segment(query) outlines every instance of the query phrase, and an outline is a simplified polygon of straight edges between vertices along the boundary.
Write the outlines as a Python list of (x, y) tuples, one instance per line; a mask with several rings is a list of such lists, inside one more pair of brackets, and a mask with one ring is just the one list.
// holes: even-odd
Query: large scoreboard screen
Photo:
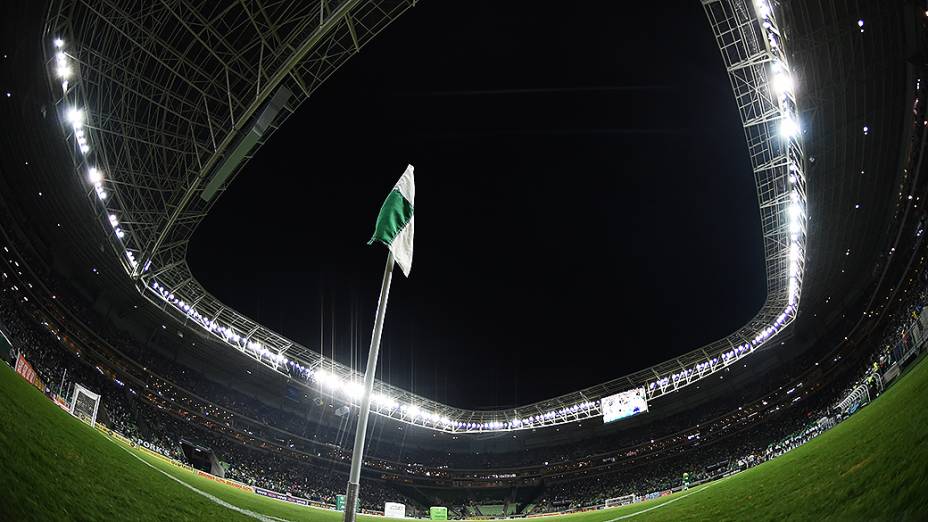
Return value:
[(640, 387), (603, 398), (601, 402), (602, 404), (603, 419), (604, 423), (608, 423), (642, 413), (648, 412), (648, 406), (646, 392), (644, 387)]

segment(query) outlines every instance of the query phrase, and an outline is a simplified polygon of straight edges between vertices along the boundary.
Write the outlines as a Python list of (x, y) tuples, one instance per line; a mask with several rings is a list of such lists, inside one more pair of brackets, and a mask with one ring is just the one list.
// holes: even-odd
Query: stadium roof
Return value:
[[(192, 278), (184, 258), (188, 237), (243, 163), (222, 169), (227, 158), (247, 158), (254, 148), (239, 156), (242, 132), (262, 132), (253, 146), (259, 146), (315, 87), (308, 88), (302, 74), (277, 73), (289, 67), (321, 83), (339, 64), (410, 4), (396, 3), (383, 10), (371, 3), (347, 2), (318, 21), (319, 12), (303, 11), (291, 37), (309, 47), (291, 46), (316, 59), (296, 63), (284, 57), (264, 58), (258, 30), (247, 44), (248, 11), (211, 13), (225, 28), (217, 34), (201, 19), (202, 34), (178, 24), (164, 25), (165, 34), (154, 34), (123, 17), (116, 21), (101, 12), (84, 12), (67, 2), (52, 6), (46, 46), (52, 89), (65, 116), (70, 105), (63, 96), (56, 68), (72, 68), (67, 92), (83, 102), (84, 126), (62, 122), (72, 148), (78, 175), (126, 270), (138, 278), (144, 293), (184, 322), (204, 324), (218, 338), (285, 375), (297, 376), (289, 362), (309, 369), (317, 385), (357, 380), (352, 370), (323, 360), (316, 352), (297, 345), (224, 307)], [(801, 81), (805, 65), (802, 59), (776, 55), (783, 42), (767, 36), (779, 13), (770, 15), (767, 29), (753, 6), (739, 2), (707, 2), (706, 8), (732, 72), (734, 89), (748, 87), (741, 107), (758, 174), (761, 208), (768, 208), (764, 223), (767, 238), (768, 305), (753, 323), (736, 332), (736, 336), (655, 368), (549, 402), (507, 412), (471, 412), (448, 407), (382, 384), (381, 412), (404, 421), (450, 431), (482, 431), (531, 427), (575, 420), (600, 413), (597, 398), (638, 385), (646, 385), (653, 398), (722, 367), (710, 361), (726, 352), (734, 355), (720, 359), (724, 363), (742, 356), (731, 348), (746, 345), (745, 353), (752, 351), (763, 325), (776, 324), (788, 303), (789, 237), (787, 210), (789, 199), (789, 162), (776, 163), (777, 154), (787, 154), (779, 135), (773, 136), (783, 120), (780, 97), (767, 85), (774, 59), (790, 67), (789, 72)], [(117, 49), (122, 57), (142, 40), (171, 48), (195, 48), (219, 72), (207, 73), (192, 51), (167, 61), (137, 48), (138, 58), (127, 65), (112, 58)], [(236, 29), (241, 52), (213, 53), (196, 34), (223, 42), (222, 33)], [(127, 91), (148, 100), (170, 99), (191, 111), (171, 111), (169, 106), (154, 110), (147, 104), (125, 102)], [(235, 63), (253, 63), (255, 51), (261, 63), (278, 64), (248, 80), (235, 72)], [(92, 158), (100, 167), (99, 189), (83, 158)], [(854, 239), (865, 246), (880, 237), (877, 219), (872, 234)], [(81, 153), (76, 130), (84, 128), (89, 156)], [(57, 64), (55, 39), (67, 58)], [(417, 415), (409, 407), (417, 406), (438, 417)], [(798, 151), (792, 164), (801, 171), (805, 165)], [(153, 177), (145, 172), (175, 172), (175, 176)], [(357, 24), (367, 28), (366, 38), (357, 36)], [(814, 35), (822, 26), (811, 23), (807, 34)], [(114, 96), (113, 85), (131, 86)], [(825, 26), (840, 34), (846, 31), (833, 23)], [(151, 10), (137, 15), (152, 18), (159, 14)], [(283, 82), (269, 88), (270, 78)], [(864, 271), (866, 259), (854, 266)], [(324, 57), (312, 54), (325, 47)], [(350, 400), (353, 387), (344, 385)], [(890, 29), (878, 37), (890, 39)], [(791, 44), (790, 27), (784, 39)], [(800, 112), (807, 106), (799, 99)], [(759, 122), (765, 130), (753, 130)]]

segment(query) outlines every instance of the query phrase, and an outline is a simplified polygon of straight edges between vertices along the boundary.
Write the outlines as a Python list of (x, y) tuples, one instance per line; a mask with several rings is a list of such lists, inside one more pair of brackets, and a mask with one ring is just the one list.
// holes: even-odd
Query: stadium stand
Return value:
[[(835, 265), (813, 271), (804, 296), (805, 303), (822, 301), (831, 291), (847, 268), (866, 289), (834, 297), (843, 303), (815, 342), (828, 347), (803, 353), (779, 365), (768, 381), (743, 381), (736, 394), (720, 395), (648, 424), (631, 424), (620, 430), (558, 435), (549, 443), (512, 443), (499, 452), (445, 451), (414, 430), (380, 434), (365, 458), (361, 498), (365, 510), (380, 511), (385, 500), (403, 501), (411, 514), (421, 514), (430, 505), (448, 505), (451, 517), (520, 516), (601, 506), (607, 498), (658, 493), (678, 489), (685, 471), (695, 483), (748, 469), (808, 442), (864, 407), (923, 354), (928, 293), (924, 235), (928, 214), (914, 202), (925, 200), (925, 177), (902, 175), (918, 171), (925, 138), (924, 88), (915, 87), (892, 114), (904, 105), (908, 126), (891, 119), (869, 139), (867, 179), (898, 177), (895, 183), (882, 183), (898, 198), (880, 207), (880, 214), (892, 215), (885, 230), (877, 220), (855, 229), (827, 225), (835, 207), (851, 208), (862, 194), (879, 201), (871, 185), (846, 183), (847, 173), (864, 168), (851, 153), (810, 142), (809, 150), (829, 150), (816, 158), (819, 192), (810, 196), (816, 219), (811, 227), (819, 253), (808, 262)], [(13, 344), (0, 350), (12, 366), (19, 355), (27, 358), (44, 381), (48, 397), (65, 396), (75, 382), (102, 394), (99, 422), (133, 440), (143, 441), (171, 458), (190, 463), (180, 440), (193, 440), (214, 452), (226, 466), (226, 477), (331, 505), (344, 488), (350, 449), (344, 422), (331, 413), (340, 405), (326, 397), (272, 398), (239, 381), (176, 355), (204, 341), (172, 322), (150, 330), (154, 314), (140, 298), (143, 326), (134, 331), (120, 315), (102, 306), (88, 286), (73, 283), (48, 261), (60, 245), (46, 229), (44, 246), (39, 228), (54, 226), (23, 210), (10, 189), (0, 182), (0, 330)], [(865, 247), (879, 253), (876, 264), (856, 271), (825, 254), (845, 248), (846, 234), (871, 238)], [(24, 151), (34, 144), (42, 157), (53, 158), (61, 137), (25, 133), (42, 122), (31, 120), (22, 133), (10, 133)], [(827, 105), (815, 107), (814, 125), (860, 128), (835, 118)], [(99, 241), (94, 234), (77, 235), (75, 255), (90, 260)], [(898, 88), (904, 74), (871, 67), (872, 75)], [(832, 68), (807, 66), (825, 77), (820, 83), (837, 93), (844, 80), (826, 76)], [(894, 171), (874, 173), (872, 157), (890, 156)], [(810, 139), (851, 141), (845, 137), (810, 127)], [(829, 47), (812, 38), (797, 38), (797, 55), (803, 46)], [(864, 115), (852, 114), (854, 99), (839, 98), (853, 123)], [(883, 99), (896, 101), (897, 88), (873, 89)], [(801, 27), (799, 19), (793, 31), (811, 35), (824, 32)], [(857, 390), (865, 390), (843, 408), (835, 407)], [(871, 98), (866, 116), (880, 122)], [(852, 63), (876, 63), (866, 52)], [(785, 6), (787, 13), (804, 9), (804, 2)], [(837, 65), (852, 62), (822, 53)], [(82, 203), (71, 215), (85, 215), (87, 206)], [(79, 200), (69, 191), (60, 201)], [(809, 92), (809, 100), (831, 98)], [(480, 450), (499, 441), (475, 445)], [(852, 84), (862, 92), (863, 80)], [(876, 146), (884, 138), (892, 146)]]
[[(94, 320), (65, 294), (57, 291), (43, 303), (37, 290), (49, 281), (26, 281), (23, 260), (12, 257), (16, 251), (6, 246), (0, 296), (0, 326), (15, 344), (12, 357), (23, 353), (48, 385), (47, 394), (61, 394), (75, 381), (103, 394), (101, 422), (130, 438), (147, 441), (173, 458), (186, 461), (178, 441), (185, 436), (206, 444), (229, 465), (226, 477), (330, 504), (345, 482), (338, 470), (346, 458), (343, 450), (329, 441), (298, 452), (296, 439), (272, 439), (275, 432), (295, 436), (293, 423), (276, 432), (266, 428), (287, 414), (197, 376), (196, 372), (148, 354), (143, 372), (122, 354), (132, 349), (130, 340), (110, 331), (120, 348), (101, 358), (92, 348), (99, 344), (83, 344), (76, 323)], [(536, 498), (479, 498), (479, 491), (452, 513), (469, 516), (494, 516), (561, 511), (602, 504), (606, 498), (679, 488), (681, 474), (687, 470), (696, 482), (744, 469), (775, 457), (811, 439), (842, 420), (833, 405), (875, 372), (886, 372), (913, 343), (913, 329), (928, 298), (923, 265), (886, 328), (883, 340), (848, 381), (815, 390), (800, 383), (780, 394), (788, 400), (766, 397), (758, 401), (775, 407), (762, 409), (756, 404), (745, 404), (733, 411), (711, 414), (706, 425), (693, 418), (680, 421), (684, 428), (662, 439), (625, 447), (620, 452), (599, 453), (600, 447), (576, 448), (569, 454), (556, 447), (510, 456), (512, 463), (531, 463), (535, 458), (559, 459), (557, 464), (543, 466), (548, 472), (515, 473), (509, 484), (540, 479), (543, 486)], [(439, 496), (419, 495), (421, 502), (407, 496), (384, 474), (385, 481), (366, 480), (362, 500), (367, 510), (382, 509), (383, 501), (398, 499), (417, 511)], [(420, 472), (449, 477), (487, 477), (471, 462), (456, 470), (438, 455), (418, 456)], [(367, 468), (402, 476), (410, 469), (399, 462), (372, 458)], [(58, 305), (84, 320), (68, 323), (68, 315), (53, 316), (42, 304)], [(180, 386), (179, 382), (199, 391), (195, 394)], [(804, 397), (801, 408), (791, 407), (797, 400)]]
[[(881, 232), (880, 258), (873, 270), (872, 295), (880, 301), (846, 303), (845, 310), (858, 310), (872, 332), (847, 345), (843, 340), (859, 319), (848, 319), (823, 338), (832, 348), (799, 354), (795, 359), (780, 362), (775, 379), (741, 382), (737, 394), (716, 395), (712, 401), (648, 424), (588, 435), (552, 437), (552, 442), (507, 446), (505, 451), (446, 451), (422, 436), (414, 448), (384, 430), (370, 448), (364, 463), (366, 476), (361, 497), (365, 509), (382, 510), (382, 500), (399, 500), (418, 511), (432, 504), (448, 505), (453, 516), (543, 513), (598, 505), (608, 498), (670, 490), (679, 487), (684, 470), (697, 482), (741, 470), (782, 454), (825, 431), (846, 415), (833, 407), (861, 385), (877, 396), (876, 374), (889, 383), (923, 351), (921, 330), (916, 331), (928, 298), (923, 245), (926, 211), (908, 207), (903, 193), (916, 200), (925, 193), (925, 179), (902, 175), (888, 233)], [(21, 352), (45, 381), (48, 394), (65, 396), (73, 383), (80, 383), (103, 395), (99, 422), (135, 440), (145, 440), (175, 459), (186, 460), (179, 441), (186, 437), (212, 449), (227, 466), (231, 478), (327, 503), (343, 489), (349, 455), (343, 422), (329, 412), (340, 406), (325, 397), (299, 397), (297, 401), (274, 400), (217, 373), (182, 360), (176, 354), (206, 340), (180, 337), (181, 331), (160, 323), (165, 333), (143, 331), (142, 336), (97, 307), (84, 288), (73, 284), (46, 262), (50, 252), (35, 236), (28, 213), (18, 209), (8, 188), (0, 184), (0, 329), (13, 343), (10, 362)], [(925, 141), (923, 90), (917, 86), (904, 106), (914, 109), (899, 170), (914, 173), (919, 155), (910, 153)], [(44, 150), (54, 150), (56, 137), (30, 136)], [(863, 399), (852, 409), (866, 408)], [(879, 285), (887, 280), (888, 295)]]

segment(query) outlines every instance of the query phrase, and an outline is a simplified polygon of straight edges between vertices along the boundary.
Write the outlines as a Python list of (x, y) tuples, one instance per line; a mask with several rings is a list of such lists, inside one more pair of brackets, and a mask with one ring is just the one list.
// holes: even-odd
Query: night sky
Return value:
[(385, 257), (383, 246), (366, 246), (381, 202), (409, 162), (416, 167), (417, 194), (415, 259), (409, 280), (396, 269), (385, 328), (379, 375), (387, 381), (461, 408), (510, 406), (547, 398), (639, 370), (732, 332), (757, 312), (765, 296), (760, 224), (752, 175), (731, 89), (699, 2), (548, 4), (533, 2), (446, 2), (431, 0), (417, 5), (374, 40), (318, 90), (251, 161), (198, 229), (190, 248), (190, 265), (203, 284), (227, 303), (294, 340), (356, 367), (367, 350)]

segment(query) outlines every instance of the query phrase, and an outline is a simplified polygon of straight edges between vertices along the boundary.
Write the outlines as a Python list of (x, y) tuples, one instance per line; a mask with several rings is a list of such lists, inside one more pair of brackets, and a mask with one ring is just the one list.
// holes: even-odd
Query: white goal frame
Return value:
[(607, 508), (632, 504), (637, 501), (637, 495), (633, 494), (607, 499), (604, 507)]
[(82, 418), (75, 413), (75, 409), (78, 397), (83, 395), (88, 397), (94, 401), (94, 405), (90, 423), (91, 427), (95, 427), (95, 423), (97, 416), (100, 403), (100, 395), (91, 391), (79, 384), (75, 383), (69, 410), (72, 415), (78, 418)]

